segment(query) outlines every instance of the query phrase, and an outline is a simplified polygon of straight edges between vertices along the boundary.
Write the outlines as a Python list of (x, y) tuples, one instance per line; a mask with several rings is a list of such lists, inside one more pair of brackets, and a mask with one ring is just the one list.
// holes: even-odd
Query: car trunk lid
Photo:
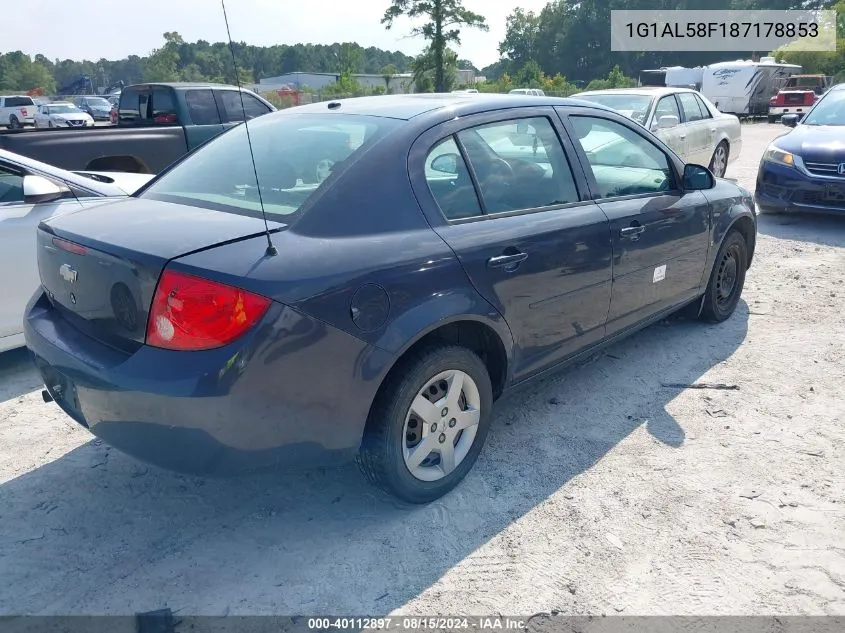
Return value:
[[(258, 218), (158, 201), (131, 199), (103, 205), (49, 219), (41, 224), (37, 233), (38, 265), (42, 285), (50, 301), (66, 320), (94, 339), (127, 352), (135, 351), (144, 341), (149, 310), (160, 274), (168, 262), (174, 258), (222, 244), (251, 238), (264, 232), (264, 221)], [(283, 223), (269, 222), (271, 231), (283, 228)]]

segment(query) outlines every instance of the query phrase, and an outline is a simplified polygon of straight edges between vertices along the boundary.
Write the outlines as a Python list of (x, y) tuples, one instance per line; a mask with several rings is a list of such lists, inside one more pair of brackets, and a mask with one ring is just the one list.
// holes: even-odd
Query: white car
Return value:
[(54, 102), (44, 105), (38, 106), (34, 122), (36, 128), (77, 127), (94, 127), (94, 119), (87, 113), (83, 111), (74, 104), (67, 102)]
[(510, 90), (508, 94), (516, 95), (537, 96), (545, 96), (544, 90), (539, 89), (519, 88)]
[(742, 145), (740, 121), (736, 116), (720, 112), (715, 105), (695, 90), (683, 88), (659, 87), (641, 87), (584, 92), (573, 95), (572, 98), (586, 100), (609, 107), (644, 126), (658, 137), (686, 162), (708, 166), (715, 176), (724, 177), (728, 165), (739, 157)]
[(25, 126), (34, 124), (34, 117), (37, 107), (31, 97), (23, 95), (9, 95), (5, 96), (0, 96), (0, 126), (5, 126), (11, 129), (20, 129)]
[(152, 179), (154, 175), (113, 172), (69, 172), (0, 149), (0, 270), (4, 270), (0, 306), (0, 352), (25, 345), (22, 328), (25, 306), (40, 284), (36, 253), (36, 227), (43, 220), (55, 214), (75, 211), (85, 207), (104, 203), (130, 195)]

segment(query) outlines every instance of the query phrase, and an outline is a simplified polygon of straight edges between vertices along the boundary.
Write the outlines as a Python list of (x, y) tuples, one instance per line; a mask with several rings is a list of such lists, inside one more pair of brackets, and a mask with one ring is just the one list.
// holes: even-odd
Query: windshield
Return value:
[(48, 107), (49, 114), (60, 114), (81, 113), (82, 111), (74, 105), (66, 104), (60, 105), (52, 105)]
[(100, 107), (110, 107), (109, 102), (104, 98), (87, 98), (86, 101), (89, 106)]
[(653, 96), (627, 93), (606, 93), (602, 94), (595, 94), (575, 95), (574, 98), (586, 100), (600, 104), (618, 111), (622, 115), (641, 124), (645, 124), (646, 119), (652, 100)]
[(282, 114), (265, 116), (250, 122), (249, 126), (261, 196), (260, 200), (244, 124), (239, 125), (193, 153), (151, 185), (140, 197), (166, 201), (261, 217), (261, 199), (268, 216), (283, 216), (286, 223), (318, 189), (331, 183), (330, 176), (348, 161), (352, 161), (384, 134), (400, 123), (396, 120), (376, 117), (334, 115), (306, 115)]
[(838, 126), (845, 125), (845, 90), (839, 90), (834, 92), (830, 92), (818, 102), (814, 108), (807, 114), (802, 123), (805, 125), (815, 125)]

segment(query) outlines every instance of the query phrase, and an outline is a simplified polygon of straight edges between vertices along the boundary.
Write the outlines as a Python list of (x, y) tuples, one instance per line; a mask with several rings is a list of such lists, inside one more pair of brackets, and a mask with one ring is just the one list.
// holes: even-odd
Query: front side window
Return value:
[(458, 136), (466, 150), (469, 162), (475, 174), (484, 208), (487, 213), (496, 213), (541, 208), (575, 202), (579, 200), (573, 176), (562, 146), (552, 125), (544, 116), (488, 124), (461, 131)]
[(187, 90), (185, 96), (188, 112), (192, 121), (196, 125), (209, 125), (220, 124), (221, 120), (213, 94), (210, 89)]
[[(257, 217), (261, 216), (261, 200), (268, 215), (288, 222), (318, 189), (329, 184), (333, 174), (397, 125), (397, 121), (385, 118), (337, 115), (284, 115), (262, 117), (248, 125), (255, 158), (256, 179), (245, 126), (239, 125), (200, 148), (154, 182), (140, 197), (167, 201)], [(261, 198), (256, 188), (260, 184)]]
[(661, 116), (675, 116), (680, 123), (681, 119), (680, 112), (675, 97), (672, 95), (668, 95), (660, 99), (655, 110), (654, 119), (653, 119), (655, 123), (659, 121)]
[(570, 116), (571, 121), (579, 143), (585, 154), (597, 186), (599, 195), (603, 198), (609, 198), (632, 195), (651, 194), (668, 191), (674, 189), (674, 173), (667, 155), (655, 145), (626, 126), (614, 121), (595, 117)]
[(244, 121), (244, 111), (246, 114), (247, 121), (267, 113), (270, 111), (266, 106), (253, 96), (247, 93), (243, 93), (243, 105), (241, 102), (241, 96), (237, 90), (221, 90), (215, 93), (225, 113), (225, 122), (237, 122)]

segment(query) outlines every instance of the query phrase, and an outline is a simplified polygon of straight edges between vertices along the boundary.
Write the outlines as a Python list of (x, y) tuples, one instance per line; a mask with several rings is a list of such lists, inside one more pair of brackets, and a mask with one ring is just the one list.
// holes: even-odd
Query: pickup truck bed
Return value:
[(0, 131), (0, 148), (68, 170), (90, 170), (127, 171), (141, 173), (158, 173), (189, 151), (186, 128), (179, 126), (156, 127), (97, 127), (85, 129), (71, 129), (20, 131)]

